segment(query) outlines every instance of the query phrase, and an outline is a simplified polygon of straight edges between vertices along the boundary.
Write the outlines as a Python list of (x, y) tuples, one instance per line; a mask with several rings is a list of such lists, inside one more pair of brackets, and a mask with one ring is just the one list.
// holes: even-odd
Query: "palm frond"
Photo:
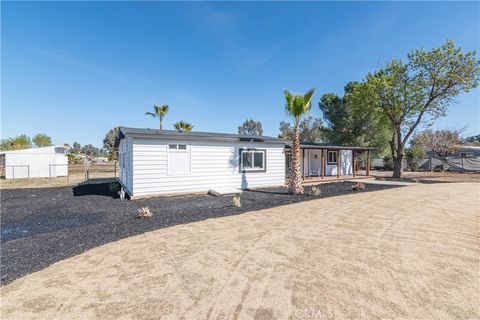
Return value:
[(305, 105), (308, 106), (308, 110), (311, 106), (311, 101), (315, 92), (315, 88), (312, 88), (305, 94), (303, 98), (304, 102)]
[(288, 90), (284, 90), (284, 94), (286, 101), (285, 109), (287, 113), (293, 117), (296, 123), (298, 123), (301, 116), (305, 114), (310, 110), (311, 106), (311, 102), (315, 89), (308, 90), (304, 95), (295, 95), (291, 94)]
[(168, 105), (154, 105), (154, 109), (156, 114), (162, 117), (163, 117), (168, 113), (169, 107)]
[(179, 121), (175, 123), (174, 126), (176, 130), (186, 132), (191, 131), (194, 127), (195, 126), (185, 121)]

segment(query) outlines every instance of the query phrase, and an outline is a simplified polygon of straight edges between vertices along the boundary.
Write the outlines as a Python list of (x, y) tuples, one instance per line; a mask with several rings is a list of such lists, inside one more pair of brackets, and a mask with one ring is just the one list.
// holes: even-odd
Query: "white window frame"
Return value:
[[(189, 152), (189, 145), (180, 143), (176, 144), (168, 144), (168, 151), (177, 152)], [(175, 148), (170, 148), (173, 147)]]
[[(338, 163), (338, 152), (336, 151), (328, 151), (327, 154), (327, 164), (330, 165), (337, 165)], [(334, 154), (335, 160), (336, 161), (330, 161), (330, 154)]]
[[(266, 172), (267, 164), (267, 159), (266, 161), (267, 153), (266, 149), (240, 149), (239, 152), (239, 169), (240, 173), (255, 172)], [(244, 167), (243, 160), (243, 153), (247, 153), (251, 154), (251, 159), (252, 167), (246, 168)], [(262, 160), (262, 167), (254, 167), (254, 154), (256, 153), (260, 153), (263, 155)]]

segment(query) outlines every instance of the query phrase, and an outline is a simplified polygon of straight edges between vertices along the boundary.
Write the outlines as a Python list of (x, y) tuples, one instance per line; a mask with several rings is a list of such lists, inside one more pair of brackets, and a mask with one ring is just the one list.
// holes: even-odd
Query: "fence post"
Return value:
[(84, 163), (84, 179), (86, 182), (87, 178), (87, 165), (85, 157), (83, 160), (85, 161), (83, 161)]

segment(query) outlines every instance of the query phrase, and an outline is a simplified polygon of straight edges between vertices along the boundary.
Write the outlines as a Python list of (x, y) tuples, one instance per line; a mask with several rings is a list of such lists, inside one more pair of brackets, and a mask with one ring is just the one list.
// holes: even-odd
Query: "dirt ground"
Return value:
[(375, 192), (349, 195), (316, 200), (233, 216), (208, 220), (154, 231), (101, 246), (22, 278), (1, 289), (2, 319), (268, 319), (478, 319), (480, 315), (479, 299), (480, 215), (479, 201), (480, 183), (423, 184)]
[[(407, 171), (403, 173), (403, 179), (412, 180), (417, 180), (420, 182), (480, 182), (480, 172), (467, 172), (463, 173), (459, 172), (435, 172), (427, 171), (409, 172)], [(372, 170), (371, 174), (377, 178), (391, 178), (393, 173), (390, 171), (382, 171)]]

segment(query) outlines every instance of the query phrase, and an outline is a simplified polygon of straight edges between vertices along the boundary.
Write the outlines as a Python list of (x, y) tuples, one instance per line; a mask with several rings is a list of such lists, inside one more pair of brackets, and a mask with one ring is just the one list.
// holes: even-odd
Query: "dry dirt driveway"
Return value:
[(436, 184), (410, 186), (383, 191), (323, 199), (163, 229), (115, 242), (55, 264), (44, 270), (20, 279), (1, 289), (2, 319), (335, 319), (476, 319), (480, 318), (479, 303), (480, 210), (479, 206), (480, 184)]

